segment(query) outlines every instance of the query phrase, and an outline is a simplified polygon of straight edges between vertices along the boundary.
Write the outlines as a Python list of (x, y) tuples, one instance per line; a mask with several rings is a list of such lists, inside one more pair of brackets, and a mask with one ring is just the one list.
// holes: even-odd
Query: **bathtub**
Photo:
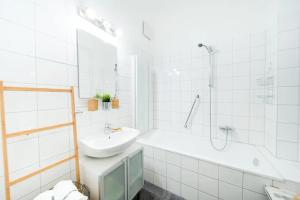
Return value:
[[(265, 185), (276, 185), (283, 184), (285, 179), (282, 175), (262, 152), (260, 147), (246, 144), (231, 142), (230, 140), (228, 147), (223, 151), (217, 151), (212, 148), (209, 139), (185, 133), (177, 133), (159, 130), (152, 130), (139, 138), (137, 142), (144, 146), (144, 168), (145, 180), (174, 193), (187, 199), (238, 199), (249, 199), (253, 200), (258, 199), (266, 199), (265, 193), (264, 189)], [(225, 141), (217, 141), (216, 139), (215, 143), (220, 145)]]

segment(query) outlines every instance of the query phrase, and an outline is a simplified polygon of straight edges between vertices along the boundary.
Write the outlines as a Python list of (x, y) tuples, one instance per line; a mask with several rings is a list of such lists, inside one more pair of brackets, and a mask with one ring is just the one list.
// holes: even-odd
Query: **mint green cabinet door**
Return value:
[(126, 196), (127, 191), (126, 184), (126, 167), (125, 162), (123, 162), (117, 166), (105, 175), (103, 176), (102, 183), (102, 190), (100, 189), (101, 196), (101, 200), (126, 200)]
[(143, 168), (143, 152), (142, 150), (135, 154), (134, 154), (128, 158), (127, 164), (128, 180), (128, 199), (131, 200), (140, 190), (143, 186), (144, 185)]

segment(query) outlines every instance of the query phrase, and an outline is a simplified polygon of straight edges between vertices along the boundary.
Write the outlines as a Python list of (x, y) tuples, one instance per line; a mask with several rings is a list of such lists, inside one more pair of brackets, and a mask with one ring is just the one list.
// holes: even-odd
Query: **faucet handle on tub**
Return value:
[(220, 126), (219, 129), (227, 134), (230, 132), (233, 132), (234, 130), (234, 128), (229, 126)]

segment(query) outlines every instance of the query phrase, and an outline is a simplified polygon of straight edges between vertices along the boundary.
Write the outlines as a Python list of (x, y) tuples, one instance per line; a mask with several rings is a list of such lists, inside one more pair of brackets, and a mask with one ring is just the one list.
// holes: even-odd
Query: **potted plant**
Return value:
[(89, 99), (88, 102), (88, 111), (97, 111), (98, 109), (98, 102), (100, 99), (100, 95), (98, 94), (97, 93), (94, 97)]
[(111, 100), (112, 99), (110, 94), (106, 93), (101, 94), (97, 93), (94, 98), (95, 99), (100, 100), (102, 103), (102, 107), (105, 111), (106, 110), (110, 108)]

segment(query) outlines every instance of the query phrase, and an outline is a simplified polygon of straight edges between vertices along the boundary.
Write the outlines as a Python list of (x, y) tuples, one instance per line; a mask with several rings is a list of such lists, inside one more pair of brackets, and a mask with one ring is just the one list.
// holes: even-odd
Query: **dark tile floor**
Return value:
[(144, 187), (142, 189), (133, 200), (184, 200), (184, 199), (175, 195), (154, 185), (150, 183), (145, 181)]

